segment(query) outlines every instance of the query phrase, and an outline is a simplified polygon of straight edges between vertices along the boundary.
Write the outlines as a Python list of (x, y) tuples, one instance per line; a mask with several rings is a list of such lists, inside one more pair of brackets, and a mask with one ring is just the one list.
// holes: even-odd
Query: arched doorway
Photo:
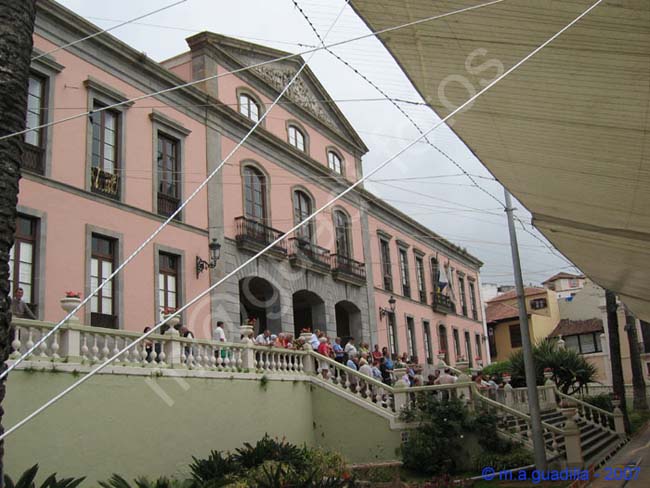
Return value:
[(307, 290), (301, 290), (293, 293), (293, 307), (294, 329), (295, 337), (298, 337), (302, 329), (307, 328), (313, 330), (317, 329), (326, 330), (325, 302), (315, 293)]
[(341, 338), (341, 344), (345, 345), (348, 341), (350, 337), (354, 337), (358, 344), (362, 339), (361, 334), (362, 330), (361, 323), (361, 311), (356, 305), (348, 301), (340, 301), (335, 305), (336, 325), (337, 336)]
[(268, 281), (259, 277), (247, 277), (239, 280), (240, 314), (241, 323), (245, 323), (250, 318), (255, 318), (257, 322), (255, 333), (256, 335), (268, 328), (273, 333), (279, 333), (281, 330), (281, 307), (279, 291)]

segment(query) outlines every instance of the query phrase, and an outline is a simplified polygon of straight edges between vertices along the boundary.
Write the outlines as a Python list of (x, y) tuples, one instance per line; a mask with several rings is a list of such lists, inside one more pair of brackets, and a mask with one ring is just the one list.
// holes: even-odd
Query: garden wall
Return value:
[[(137, 476), (184, 476), (193, 456), (206, 457), (211, 450), (232, 450), (247, 442), (255, 442), (266, 434), (286, 439), (295, 444), (319, 445), (339, 452), (351, 463), (399, 460), (400, 431), (389, 429), (389, 420), (311, 382), (306, 378), (292, 380), (237, 373), (221, 378), (171, 377), (142, 375), (144, 371), (139, 375), (113, 374), (97, 375), (6, 439), (5, 471), (14, 478), (36, 462), (41, 466), (39, 479), (53, 472), (66, 476), (87, 476), (89, 481), (105, 480), (114, 472), (131, 479)], [(8, 428), (80, 377), (76, 373), (16, 370), (9, 375), (3, 425)]]

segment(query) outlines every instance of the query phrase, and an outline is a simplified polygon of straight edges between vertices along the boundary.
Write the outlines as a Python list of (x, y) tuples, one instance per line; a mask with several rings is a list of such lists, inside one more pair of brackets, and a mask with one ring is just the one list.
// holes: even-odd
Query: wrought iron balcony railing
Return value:
[(97, 167), (93, 167), (91, 170), (91, 191), (111, 198), (119, 200), (120, 196), (120, 180), (118, 175), (107, 172)]
[(448, 296), (444, 295), (439, 291), (433, 291), (432, 294), (432, 307), (434, 311), (445, 314), (451, 313), (455, 313), (455, 306), (452, 300)]
[[(239, 246), (243, 247), (252, 246), (253, 250), (258, 250), (267, 246), (280, 237), (284, 235), (283, 232), (268, 226), (258, 221), (250, 219), (243, 216), (235, 218), (236, 226), (236, 240)], [(287, 251), (286, 241), (284, 240), (273, 246), (273, 250), (286, 255)]]
[[(180, 199), (176, 198), (160, 192), (158, 192), (157, 197), (157, 210), (158, 214), (163, 216), (168, 217), (174, 213), (180, 204)], [(176, 220), (180, 220), (180, 216), (178, 214), (175, 218)]]
[(45, 173), (45, 166), (44, 162), (45, 160), (44, 156), (45, 152), (43, 148), (35, 146), (26, 142), (24, 145), (22, 168), (42, 175)]
[(366, 275), (365, 264), (357, 261), (347, 256), (339, 254), (334, 254), (332, 257), (332, 270), (335, 274), (335, 278), (338, 275), (343, 278), (345, 277), (349, 278), (354, 282), (358, 284), (363, 284), (366, 280)]
[(306, 260), (312, 263), (325, 268), (330, 269), (331, 265), (331, 256), (329, 250), (316, 245), (301, 237), (296, 237), (289, 239), (289, 255), (290, 259), (301, 260)]

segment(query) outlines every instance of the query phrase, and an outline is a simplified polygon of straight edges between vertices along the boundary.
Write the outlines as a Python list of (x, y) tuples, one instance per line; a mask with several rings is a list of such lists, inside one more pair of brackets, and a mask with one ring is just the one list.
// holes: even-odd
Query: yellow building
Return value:
[[(490, 353), (492, 362), (507, 360), (511, 353), (521, 348), (521, 339), (519, 313), (516, 291), (511, 291), (493, 298), (487, 302), (486, 315)], [(555, 292), (544, 288), (529, 287), (524, 290), (531, 339), (534, 344), (549, 336), (558, 324), (560, 317), (557, 298)]]

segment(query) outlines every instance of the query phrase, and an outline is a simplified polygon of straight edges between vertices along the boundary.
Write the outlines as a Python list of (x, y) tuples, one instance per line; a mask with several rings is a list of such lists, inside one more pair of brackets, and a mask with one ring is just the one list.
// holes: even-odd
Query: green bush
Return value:
[(609, 412), (613, 412), (614, 408), (611, 398), (609, 394), (604, 393), (599, 395), (586, 396), (582, 397), (582, 400), (601, 409), (605, 410)]
[(478, 442), (482, 449), (488, 452), (506, 453), (511, 451), (515, 448), (515, 444), (511, 441), (498, 436), (497, 427), (498, 418), (494, 414), (484, 410), (480, 410), (475, 415), (472, 422), (471, 429), (477, 436)]
[(486, 466), (491, 466), (497, 471), (498, 471), (522, 467), (534, 464), (532, 453), (520, 447), (516, 447), (505, 453), (497, 451), (487, 451), (482, 453), (474, 459), (474, 468), (479, 472)]
[[(205, 459), (194, 458), (189, 467), (191, 479), (182, 481), (163, 478), (152, 481), (142, 478), (134, 479), (135, 487), (140, 488), (216, 488), (220, 487), (237, 488), (255, 487), (266, 488), (302, 487), (307, 488), (347, 488), (355, 486), (355, 482), (350, 476), (344, 461), (340, 455), (320, 449), (310, 449), (305, 446), (299, 447), (284, 440), (278, 440), (265, 435), (261, 440), (254, 444), (247, 443), (233, 453), (214, 451)], [(130, 483), (118, 475), (114, 475), (111, 479), (99, 484), (104, 488), (133, 488)]]
[[(4, 486), (7, 488), (36, 488), (36, 484), (35, 479), (39, 468), (38, 463), (25, 471), (15, 483), (11, 477), (7, 475), (4, 475)], [(80, 484), (86, 478), (70, 478), (56, 479), (56, 473), (48, 476), (44, 482), (40, 485), (40, 488), (74, 488)]]
[(439, 401), (435, 396), (419, 396), (416, 406), (403, 414), (403, 418), (410, 418), (421, 423), (419, 428), (410, 432), (408, 439), (402, 449), (402, 458), (404, 467), (417, 472), (429, 475), (434, 475), (456, 472), (461, 464), (460, 460), (464, 455), (461, 442), (469, 421), (467, 410), (461, 401), (456, 399), (451, 399), (447, 401)]
[(218, 479), (226, 481), (230, 480), (239, 469), (237, 463), (233, 461), (232, 457), (229, 453), (224, 454), (217, 451), (212, 451), (207, 459), (198, 459), (193, 456), (193, 461), (189, 466), (193, 481), (197, 484), (204, 484)]
[(511, 363), (507, 360), (503, 361), (492, 363), (484, 367), (481, 371), (484, 377), (490, 376), (497, 376), (499, 381), (501, 381), (502, 375), (505, 373), (511, 373), (512, 369)]
[[(164, 477), (159, 478), (154, 480), (150, 480), (145, 477), (141, 477), (134, 480), (135, 486), (138, 488), (190, 488), (198, 485), (194, 485), (191, 481), (181, 481)], [(99, 484), (102, 488), (131, 488), (131, 486), (127, 480), (115, 473), (107, 482), (100, 481)]]
[(267, 434), (259, 441), (254, 446), (249, 443), (245, 443), (244, 447), (236, 449), (232, 457), (232, 461), (245, 469), (254, 468), (261, 465), (266, 461), (276, 461), (290, 465), (299, 470), (305, 469), (308, 463), (306, 447), (301, 448), (285, 441), (284, 439), (280, 441), (270, 438)]

